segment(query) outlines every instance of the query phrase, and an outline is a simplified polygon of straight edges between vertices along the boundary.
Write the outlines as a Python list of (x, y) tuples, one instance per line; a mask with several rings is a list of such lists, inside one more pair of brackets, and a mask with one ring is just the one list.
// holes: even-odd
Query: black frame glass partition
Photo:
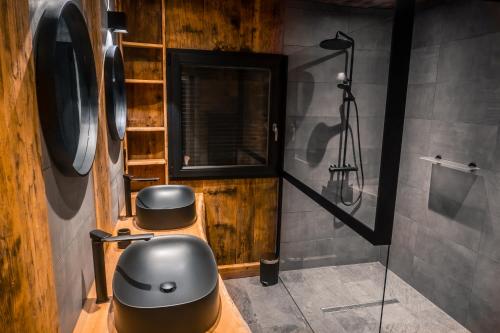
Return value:
[[(413, 20), (415, 1), (397, 0), (392, 14), (392, 38), (390, 44), (388, 73), (381, 148), (380, 153), (380, 163), (378, 173), (378, 187), (375, 192), (376, 198), (375, 210), (373, 216), (374, 222), (372, 227), (343, 207), (342, 203), (348, 200), (341, 198), (337, 201), (330, 198), (321, 191), (315, 189), (293, 172), (300, 172), (300, 169), (288, 171), (285, 159), (285, 142), (283, 148), (283, 178), (296, 187), (313, 200), (374, 245), (389, 245), (391, 240), (397, 188), (405, 109), (413, 26)], [(325, 40), (319, 46), (329, 52), (319, 60), (326, 61), (338, 56), (345, 60), (345, 73), (339, 73), (337, 86), (342, 92), (342, 105), (340, 109), (343, 125), (337, 125), (338, 129), (323, 124), (323, 132), (328, 132), (326, 138), (331, 137), (333, 132), (341, 135), (346, 142), (352, 143), (354, 149), (358, 148), (353, 139), (348, 138), (347, 131), (351, 129), (351, 135), (355, 136), (355, 130), (349, 128), (349, 112), (355, 115), (358, 122), (358, 134), (359, 130), (358, 108), (355, 98), (356, 93), (351, 91), (352, 63), (356, 64), (353, 53), (356, 39), (341, 31), (336, 34), (332, 30), (332, 39)], [(363, 164), (359, 162), (352, 165), (346, 162), (346, 152), (339, 148), (339, 163), (331, 166), (325, 172), (329, 171), (331, 175), (358, 173), (363, 177)], [(304, 71), (298, 74), (290, 72), (289, 76), (305, 77)], [(294, 126), (290, 126), (293, 133), (286, 133), (287, 138), (296, 135)], [(350, 197), (351, 202), (356, 202), (356, 194)], [(311, 154), (305, 156), (312, 159), (316, 156)], [(344, 137), (342, 128), (347, 129)], [(364, 178), (358, 182), (364, 185)], [(353, 88), (357, 88), (355, 78)], [(363, 193), (363, 185), (359, 191)], [(358, 151), (361, 155), (361, 145)], [(326, 136), (318, 135), (322, 139)], [(295, 153), (294, 158), (299, 159)], [(342, 190), (343, 179), (340, 186)], [(313, 131), (321, 126), (316, 126)]]
[(280, 170), (281, 122), (280, 115), (284, 113), (283, 97), (286, 84), (287, 57), (282, 55), (239, 52), (230, 52), (176, 49), (167, 49), (168, 104), (169, 142), (169, 177), (173, 179), (241, 178), (278, 176)]

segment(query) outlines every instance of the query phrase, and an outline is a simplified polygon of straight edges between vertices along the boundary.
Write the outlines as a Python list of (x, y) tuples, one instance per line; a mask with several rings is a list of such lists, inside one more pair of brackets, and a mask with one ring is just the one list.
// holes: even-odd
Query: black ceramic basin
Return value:
[(157, 186), (152, 186), (142, 189), (138, 194), (136, 200), (136, 205), (137, 225), (143, 229), (154, 230), (165, 230), (170, 229), (183, 228), (193, 224), (196, 219), (195, 194), (190, 187), (181, 185), (159, 185)]
[(152, 333), (161, 332), (190, 333), (202, 333), (209, 329), (216, 322), (220, 306), (220, 301), (218, 291), (218, 274), (216, 262), (213, 254), (207, 243), (196, 237), (185, 235), (171, 235), (156, 237), (149, 241), (138, 241), (129, 246), (120, 257), (113, 279), (113, 302), (115, 327), (119, 333), (136, 333), (143, 332)]

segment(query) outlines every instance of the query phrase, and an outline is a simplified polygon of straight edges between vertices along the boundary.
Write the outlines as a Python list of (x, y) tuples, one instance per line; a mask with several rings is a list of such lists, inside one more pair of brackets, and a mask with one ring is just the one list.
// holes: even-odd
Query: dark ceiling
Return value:
[[(332, 4), (342, 6), (356, 7), (367, 8), (393, 8), (396, 0), (314, 0), (319, 2)], [(428, 4), (432, 2), (439, 2), (435, 0), (416, 0), (417, 4)], [(405, 1), (407, 0), (402, 0)]]

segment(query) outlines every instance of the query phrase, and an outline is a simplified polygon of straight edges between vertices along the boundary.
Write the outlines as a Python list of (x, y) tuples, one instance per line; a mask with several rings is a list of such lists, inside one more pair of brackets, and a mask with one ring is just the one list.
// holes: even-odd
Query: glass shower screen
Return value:
[[(310, 33), (298, 32), (299, 26), (294, 25), (291, 34), (284, 34), (289, 58), (284, 163), (285, 178), (308, 194), (330, 211), (341, 221), (352, 227), (360, 234), (374, 244), (389, 244), (394, 208), (404, 112), (404, 101), (406, 82), (405, 75), (401, 75), (408, 67), (408, 59), (393, 56), (409, 47), (404, 43), (411, 43), (411, 28), (399, 29), (400, 33), (393, 33), (395, 22), (395, 8), (369, 8), (325, 7), (329, 28), (325, 30), (321, 20), (309, 22), (312, 26), (300, 27)], [(309, 15), (311, 11), (302, 9), (296, 15)], [(395, 43), (393, 36), (398, 37), (402, 43)], [(410, 31), (410, 36), (405, 35), (403, 31)]]

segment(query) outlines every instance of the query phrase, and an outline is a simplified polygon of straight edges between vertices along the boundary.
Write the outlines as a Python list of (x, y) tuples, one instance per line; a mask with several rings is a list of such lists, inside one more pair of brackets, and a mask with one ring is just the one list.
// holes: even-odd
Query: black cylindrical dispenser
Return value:
[(261, 256), (260, 263), (260, 280), (261, 284), (265, 286), (269, 286), (274, 285), (278, 283), (279, 269), (279, 258), (273, 253), (266, 253)]

